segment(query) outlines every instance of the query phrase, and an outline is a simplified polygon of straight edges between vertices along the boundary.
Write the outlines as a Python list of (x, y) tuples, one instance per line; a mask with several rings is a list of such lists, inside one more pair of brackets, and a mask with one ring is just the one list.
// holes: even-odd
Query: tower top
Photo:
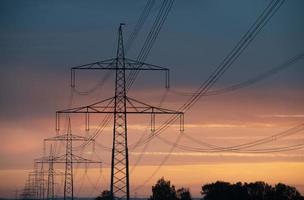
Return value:
[(126, 25), (124, 24), (126, 23), (120, 23), (118, 33), (118, 39), (117, 54), (117, 59), (119, 60), (123, 60), (125, 58), (124, 51), (123, 36), (122, 30), (122, 26)]
[(68, 117), (68, 121), (67, 134), (71, 134), (72, 133), (71, 128), (71, 122), (70, 117)]

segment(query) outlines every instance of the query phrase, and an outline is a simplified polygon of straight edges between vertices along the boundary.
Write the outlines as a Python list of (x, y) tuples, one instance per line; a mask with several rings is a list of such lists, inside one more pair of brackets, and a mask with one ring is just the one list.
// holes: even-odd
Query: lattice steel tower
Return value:
[(126, 58), (125, 59), (124, 50), (122, 28), (124, 24), (120, 24), (118, 32), (118, 42), (116, 58), (106, 60), (71, 68), (71, 86), (75, 88), (75, 70), (115, 70), (116, 75), (115, 80), (115, 96), (89, 105), (65, 110), (57, 111), (56, 118), (56, 128), (59, 129), (60, 115), (62, 113), (84, 113), (86, 116), (86, 129), (89, 129), (89, 114), (95, 113), (113, 114), (114, 123), (113, 128), (112, 156), (111, 169), (111, 183), (110, 190), (112, 195), (112, 199), (125, 199), (129, 200), (130, 196), (129, 179), (129, 166), (127, 132), (127, 114), (147, 114), (151, 115), (151, 130), (155, 130), (155, 114), (177, 114), (183, 116), (182, 112), (152, 106), (127, 96), (126, 85), (126, 71), (149, 70), (158, 70), (166, 72), (166, 86), (169, 87), (169, 69), (154, 65), (149, 64)]
[[(68, 120), (68, 124), (67, 133), (50, 138), (44, 139), (45, 142), (49, 141), (58, 142), (58, 141), (65, 142), (65, 151), (64, 155), (54, 156), (54, 152), (52, 152), (52, 156), (42, 158), (37, 160), (36, 162), (39, 163), (51, 163), (51, 167), (53, 168), (53, 163), (57, 163), (65, 164), (64, 181), (64, 200), (73, 200), (74, 198), (74, 192), (73, 169), (73, 164), (77, 163), (86, 164), (98, 164), (102, 163), (100, 161), (96, 161), (84, 158), (73, 153), (73, 142), (75, 141), (88, 142), (86, 141), (94, 142), (94, 139), (90, 139), (86, 137), (72, 134), (70, 118)], [(53, 184), (51, 187), (49, 192), (52, 193), (52, 198), (54, 198), (54, 181), (52, 176), (51, 175), (51, 180), (48, 180)]]
[[(54, 182), (54, 154), (52, 144), (50, 148), (49, 160), (48, 164), (49, 166), (48, 171), (47, 188), (47, 199), (49, 200), (53, 200), (55, 199)], [(42, 164), (43, 166), (43, 163)]]
[(118, 193), (120, 189), (124, 192), (129, 200), (129, 193), (130, 195), (129, 186), (129, 160), (128, 156), (127, 135), (127, 125), (126, 102), (126, 89), (124, 53), (123, 39), (122, 34), (122, 29), (120, 25), (119, 30), (119, 35), (117, 52), (116, 71), (116, 77), (114, 107), (114, 116), (113, 139), (112, 157), (111, 174), (111, 186), (110, 190), (112, 194)]

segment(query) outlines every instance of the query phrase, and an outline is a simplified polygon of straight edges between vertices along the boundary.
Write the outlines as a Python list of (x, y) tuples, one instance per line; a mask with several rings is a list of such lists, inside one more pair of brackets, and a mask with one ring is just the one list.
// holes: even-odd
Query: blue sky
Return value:
[[(1, 1), (0, 38), (1, 49), (0, 60), (3, 85), (1, 83), (2, 91), (10, 91), (2, 97), (3, 107), (11, 107), (10, 101), (15, 104), (14, 99), (19, 99), (18, 93), (26, 86), (31, 87), (42, 82), (47, 88), (52, 80), (59, 82), (64, 85), (68, 80), (69, 67), (107, 58), (113, 57), (115, 52), (117, 26), (121, 21), (127, 24), (124, 30), (126, 39), (132, 30), (145, 3), (144, 1), (130, 1), (126, 2), (106, 1), (72, 1), (20, 1)], [(225, 1), (191, 1), (191, 3), (180, 1), (176, 2), (146, 62), (166, 66), (171, 69), (173, 86), (194, 88), (201, 83), (220, 62), (249, 27), (269, 1), (243, 1), (237, 0), (232, 3)], [(286, 2), (241, 57), (219, 82), (218, 87), (244, 80), (276, 65), (295, 55), (303, 52), (304, 15), (302, 11), (304, 1), (299, 1)], [(301, 89), (303, 82), (303, 68), (298, 64), (287, 70), (281, 75), (259, 86), (265, 88), (291, 87)], [(130, 50), (129, 57), (136, 58), (151, 25), (161, 2), (157, 1), (148, 22)], [(138, 83), (147, 87), (159, 87), (159, 85), (153, 85), (151, 81), (145, 81), (141, 78)], [(36, 75), (35, 79), (25, 79), (26, 74)], [(30, 94), (23, 94), (23, 98), (32, 100)], [(49, 78), (48, 83), (44, 83), (45, 76)], [(22, 87), (18, 84), (16, 80), (22, 81)]]

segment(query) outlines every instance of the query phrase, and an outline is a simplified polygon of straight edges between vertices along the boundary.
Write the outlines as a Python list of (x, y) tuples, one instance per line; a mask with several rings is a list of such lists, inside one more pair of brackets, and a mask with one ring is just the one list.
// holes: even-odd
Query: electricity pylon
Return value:
[(31, 175), (32, 174), (29, 174), (27, 179), (22, 193), (21, 194), (21, 199), (27, 200), (28, 199), (35, 199), (35, 193), (33, 185), (34, 185), (33, 183), (33, 179)]
[(54, 170), (54, 154), (53, 149), (51, 144), (50, 150), (48, 166), (49, 165), (48, 171), (47, 188), (47, 199), (50, 200), (54, 200), (55, 198), (54, 180), (55, 171)]
[[(42, 181), (44, 182), (40, 182), (40, 186), (37, 186), (33, 188), (38, 188), (39, 192), (39, 196), (34, 198), (37, 199), (42, 200), (40, 199), (54, 200), (55, 198), (55, 176), (64, 176), (64, 173), (62, 172), (56, 172), (53, 165), (54, 165), (54, 161), (52, 157), (50, 156), (48, 157), (44, 157), (37, 159), (35, 159), (35, 163), (37, 164), (41, 164), (42, 166), (46, 163), (48, 163), (49, 167), (47, 171), (40, 171), (39, 174), (43, 177)], [(45, 199), (45, 183), (44, 176), (47, 175), (47, 184), (46, 193), (47, 195)], [(35, 185), (38, 185), (36, 184), (32, 183)]]
[(71, 71), (71, 86), (75, 88), (75, 70), (113, 70), (116, 72), (115, 83), (115, 96), (86, 106), (79, 107), (58, 111), (56, 113), (56, 129), (59, 130), (60, 118), (60, 114), (65, 113), (81, 113), (85, 114), (86, 118), (85, 122), (87, 131), (89, 128), (89, 114), (113, 114), (114, 121), (113, 130), (112, 156), (111, 169), (111, 184), (110, 188), (112, 199), (125, 199), (129, 200), (130, 196), (129, 181), (129, 164), (127, 135), (127, 114), (147, 114), (151, 115), (151, 131), (155, 130), (155, 114), (170, 114), (183, 116), (182, 112), (167, 109), (149, 105), (127, 96), (126, 79), (126, 71), (149, 70), (158, 70), (166, 72), (166, 87), (169, 87), (169, 69), (162, 67), (137, 61), (131, 59), (125, 58), (124, 51), (122, 28), (124, 24), (120, 24), (118, 32), (118, 41), (116, 58), (109, 59), (72, 68)]
[(30, 172), (29, 172), (27, 181), (26, 182), (22, 193), (21, 194), (21, 199), (43, 199), (44, 181), (45, 181), (41, 175), (44, 172), (38, 169), (38, 166), (35, 162), (34, 165), (34, 170)]
[[(72, 134), (71, 129), (71, 125), (70, 120), (69, 118), (67, 133), (50, 138), (44, 139), (45, 142), (49, 141), (58, 142), (63, 141), (66, 143), (65, 146), (65, 154), (58, 156), (54, 156), (54, 155), (53, 151), (51, 156), (40, 159), (35, 162), (40, 163), (49, 163), (52, 168), (54, 163), (58, 163), (65, 164), (65, 169), (64, 178), (65, 176), (64, 185), (64, 199), (66, 200), (70, 199), (74, 199), (74, 197), (73, 164), (75, 163), (90, 164), (90, 163), (101, 164), (101, 162), (88, 159), (82, 157), (74, 154), (73, 151), (73, 141), (80, 141), (84, 142), (87, 141), (94, 142), (94, 139), (89, 139), (86, 137), (76, 135)], [(52, 174), (53, 173), (53, 169), (49, 169), (50, 175), (49, 173), (48, 185), (49, 191), (52, 197), (51, 199), (55, 198), (54, 197), (54, 182), (53, 180), (54, 178)]]
[[(61, 172), (56, 172), (54, 168), (55, 157), (53, 149), (53, 147), (51, 144), (49, 155), (44, 157), (40, 158), (34, 160), (36, 164), (41, 164), (42, 168), (41, 166), (42, 170), (45, 163), (49, 164), (48, 165), (48, 170), (46, 171), (42, 171), (41, 173), (41, 177), (42, 175), (44, 180), (44, 174), (47, 174), (47, 182), (46, 195), (47, 193), (46, 199), (50, 200), (54, 200), (55, 198), (55, 176), (59, 175), (62, 176), (65, 174)], [(43, 190), (43, 194), (42, 198), (40, 197), (39, 199), (44, 199), (44, 189)], [(44, 184), (43, 187), (44, 188)]]

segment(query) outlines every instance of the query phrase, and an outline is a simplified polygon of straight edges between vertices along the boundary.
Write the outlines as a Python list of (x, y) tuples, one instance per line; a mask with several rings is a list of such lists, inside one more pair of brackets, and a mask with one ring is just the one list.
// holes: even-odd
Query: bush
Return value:
[(304, 200), (304, 197), (293, 187), (280, 183), (273, 187), (264, 182), (246, 183), (243, 184), (239, 182), (235, 184), (231, 184), (227, 182), (223, 182), (217, 181), (217, 182), (209, 184), (204, 185), (201, 192), (203, 196), (203, 200), (236, 200), (234, 199), (241, 200)]

